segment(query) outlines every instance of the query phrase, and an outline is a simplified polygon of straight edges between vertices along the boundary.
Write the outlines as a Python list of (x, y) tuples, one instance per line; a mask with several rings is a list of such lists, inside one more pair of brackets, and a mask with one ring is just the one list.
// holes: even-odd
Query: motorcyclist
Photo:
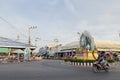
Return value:
[(115, 53), (113, 54), (113, 58), (115, 61), (119, 61), (119, 58), (117, 54)]
[(102, 67), (103, 65), (103, 67), (107, 64), (106, 55), (105, 51), (102, 51), (102, 52), (98, 54), (98, 58), (96, 60), (96, 64), (100, 67)]

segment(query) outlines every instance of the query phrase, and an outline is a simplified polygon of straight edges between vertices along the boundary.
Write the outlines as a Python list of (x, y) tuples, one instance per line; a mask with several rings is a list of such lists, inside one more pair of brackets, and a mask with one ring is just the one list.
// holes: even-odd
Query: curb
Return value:
[(65, 62), (65, 63), (70, 65), (77, 66), (88, 67), (92, 67), (93, 65), (93, 63), (85, 63), (73, 62)]
[[(89, 63), (83, 62), (85, 63), (73, 62), (65, 62), (65, 64), (67, 64), (75, 66), (88, 67), (92, 67), (93, 65), (93, 63)], [(117, 65), (119, 64), (115, 63), (109, 63), (110, 65), (110, 67), (116, 67), (120, 67), (120, 66)]]

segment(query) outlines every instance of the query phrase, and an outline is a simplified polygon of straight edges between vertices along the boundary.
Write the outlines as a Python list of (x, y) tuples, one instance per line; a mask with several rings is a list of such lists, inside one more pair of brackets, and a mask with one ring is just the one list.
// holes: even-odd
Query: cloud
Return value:
[[(28, 31), (28, 27), (29, 25), (34, 26), (38, 26), (37, 29), (31, 31), (31, 40), (33, 37), (33, 39), (37, 36), (41, 38), (40, 43), (41, 44), (47, 44), (52, 43), (54, 38), (58, 38), (60, 42), (71, 42), (79, 39), (78, 38), (77, 32), (84, 32), (82, 31), (87, 30), (96, 38), (94, 39), (99, 39), (116, 40), (120, 40), (118, 36), (118, 32), (116, 32), (120, 30), (120, 12), (119, 8), (120, 8), (119, 2), (114, 1), (112, 0), (112, 2), (103, 0), (99, 1), (92, 0), (93, 1), (85, 0), (40, 0), (35, 1), (29, 0), (31, 1), (26, 0), (18, 1), (17, 0), (7, 1), (3, 0), (3, 2), (0, 1), (0, 16), (4, 18), (10, 23), (14, 25), (18, 30), (16, 31), (16, 29), (13, 29), (7, 24), (2, 21), (0, 21), (0, 25), (5, 27), (0, 27), (0, 35), (4, 36), (4, 35), (14, 39), (15, 38), (16, 40), (16, 32), (19, 32), (20, 32), (27, 36), (26, 37), (22, 37), (27, 41)], [(80, 15), (78, 14), (79, 12), (80, 14)], [(6, 29), (7, 27), (7, 31)]]
[(74, 14), (78, 14), (78, 13), (73, 3), (69, 0), (64, 0), (64, 3), (68, 9), (70, 11)]
[(49, 0), (48, 3), (48, 4), (52, 5), (56, 5), (58, 2), (58, 0)]
[(120, 24), (120, 14), (107, 13), (104, 14), (99, 16), (98, 19), (99, 24), (109, 25), (116, 24)]
[(82, 20), (78, 21), (76, 28), (79, 30), (82, 30), (79, 32), (83, 32), (85, 30), (89, 31), (95, 39), (100, 40), (105, 40), (114, 41), (118, 41), (119, 40), (119, 36), (118, 36), (120, 28), (119, 26), (120, 26), (119, 20), (120, 21), (119, 15), (115, 16), (117, 15), (104, 14), (106, 15), (101, 15), (91, 20)]

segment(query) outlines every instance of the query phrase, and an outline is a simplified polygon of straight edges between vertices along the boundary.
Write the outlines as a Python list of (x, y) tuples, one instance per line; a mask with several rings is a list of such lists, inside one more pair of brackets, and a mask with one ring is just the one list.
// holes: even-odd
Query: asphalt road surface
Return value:
[(35, 62), (37, 61), (33, 62), (29, 62), (15, 63), (3, 63), (5, 64), (0, 63), (0, 80), (120, 80), (120, 70), (119, 66), (115, 67), (112, 67), (110, 71), (111, 72), (106, 72), (102, 71), (98, 73), (96, 73), (92, 72), (92, 68), (90, 67), (83, 67), (73, 66), (66, 64), (63, 63), (65, 62), (58, 60), (42, 60), (44, 61)]

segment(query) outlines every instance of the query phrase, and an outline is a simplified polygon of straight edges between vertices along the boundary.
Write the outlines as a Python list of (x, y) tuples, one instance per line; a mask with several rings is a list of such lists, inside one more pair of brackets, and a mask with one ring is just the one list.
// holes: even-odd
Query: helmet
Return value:
[(102, 57), (103, 56), (105, 55), (105, 51), (103, 51), (100, 53)]
[(105, 51), (102, 51), (101, 54), (105, 54)]

